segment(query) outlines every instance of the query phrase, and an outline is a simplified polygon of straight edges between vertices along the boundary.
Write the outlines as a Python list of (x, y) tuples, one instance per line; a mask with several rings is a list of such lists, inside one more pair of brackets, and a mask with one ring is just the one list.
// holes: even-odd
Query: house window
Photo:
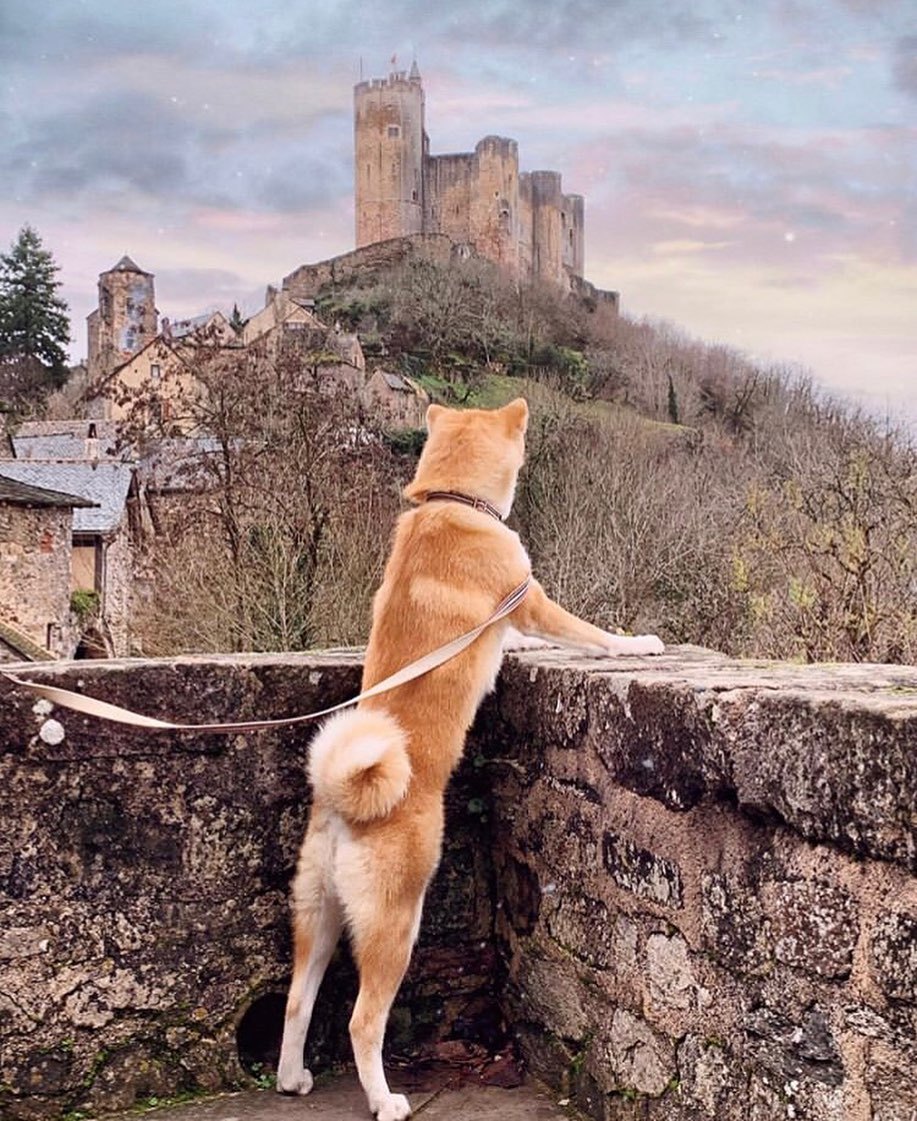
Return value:
[(150, 369), (150, 379), (157, 382), (161, 379), (161, 369), (159, 364), (151, 364)]
[(396, 125), (389, 125), (387, 131), (388, 137), (394, 139), (400, 137), (400, 126)]

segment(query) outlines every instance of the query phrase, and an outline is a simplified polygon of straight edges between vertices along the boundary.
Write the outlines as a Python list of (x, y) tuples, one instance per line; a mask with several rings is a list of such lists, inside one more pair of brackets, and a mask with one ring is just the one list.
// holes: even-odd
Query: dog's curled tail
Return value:
[(310, 745), (309, 776), (317, 800), (328, 804), (346, 820), (361, 824), (387, 816), (405, 796), (411, 779), (411, 769), (404, 731), (390, 715), (378, 710), (359, 709), (343, 713), (326, 722)]

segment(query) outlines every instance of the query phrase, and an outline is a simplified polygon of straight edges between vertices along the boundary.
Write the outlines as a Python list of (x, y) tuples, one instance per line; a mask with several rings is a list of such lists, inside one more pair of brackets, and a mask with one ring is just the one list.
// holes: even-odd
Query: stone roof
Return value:
[(20, 481), (0, 474), (0, 503), (37, 507), (58, 507), (83, 508), (93, 506), (93, 502), (85, 498)]
[(91, 458), (87, 441), (93, 438), (89, 433), (94, 431), (96, 440), (95, 458), (130, 459), (130, 450), (126, 448), (118, 449), (116, 423), (112, 421), (96, 420), (32, 421), (21, 424), (11, 438), (14, 456), (19, 460), (37, 459), (42, 460), (87, 460)]
[(125, 254), (113, 267), (109, 272), (131, 272), (146, 276), (154, 275), (139, 268), (133, 260), (129, 256)]
[(119, 462), (69, 462), (22, 460), (12, 460), (3, 462), (3, 473), (6, 477), (31, 486), (53, 490), (87, 500), (92, 505), (82, 505), (74, 509), (73, 533), (106, 533), (114, 531), (121, 521), (134, 468), (132, 464)]
[(409, 393), (414, 393), (413, 389), (403, 378), (396, 374), (381, 369), (379, 372), (386, 383), (393, 390)]
[(198, 491), (214, 485), (216, 474), (207, 468), (207, 458), (221, 455), (223, 446), (216, 437), (199, 436), (195, 437), (164, 438), (151, 443), (138, 463), (140, 478), (145, 486), (155, 491)]

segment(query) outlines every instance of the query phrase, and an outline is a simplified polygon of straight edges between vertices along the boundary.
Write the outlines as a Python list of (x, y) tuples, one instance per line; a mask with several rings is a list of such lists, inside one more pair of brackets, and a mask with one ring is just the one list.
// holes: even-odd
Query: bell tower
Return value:
[(387, 78), (359, 82), (354, 89), (356, 247), (423, 232), (424, 159), (428, 143), (424, 126), (424, 96), (420, 74), (415, 60), (409, 72), (393, 70)]
[(88, 316), (88, 368), (90, 380), (105, 374), (145, 346), (157, 334), (157, 316), (154, 291), (154, 276), (138, 267), (126, 254), (112, 269), (99, 275), (99, 306)]

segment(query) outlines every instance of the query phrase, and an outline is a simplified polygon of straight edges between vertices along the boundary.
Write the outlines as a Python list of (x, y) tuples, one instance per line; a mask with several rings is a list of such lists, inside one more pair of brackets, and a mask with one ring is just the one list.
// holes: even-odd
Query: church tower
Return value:
[(154, 338), (157, 332), (157, 317), (154, 292), (154, 275), (140, 269), (128, 256), (124, 256), (112, 269), (100, 274), (98, 283), (99, 305), (88, 317), (88, 371), (90, 382), (106, 374), (128, 359)]
[(416, 60), (409, 71), (394, 71), (386, 78), (359, 82), (354, 91), (356, 247), (423, 232), (424, 199), (423, 167), (428, 142), (424, 128), (424, 94)]

